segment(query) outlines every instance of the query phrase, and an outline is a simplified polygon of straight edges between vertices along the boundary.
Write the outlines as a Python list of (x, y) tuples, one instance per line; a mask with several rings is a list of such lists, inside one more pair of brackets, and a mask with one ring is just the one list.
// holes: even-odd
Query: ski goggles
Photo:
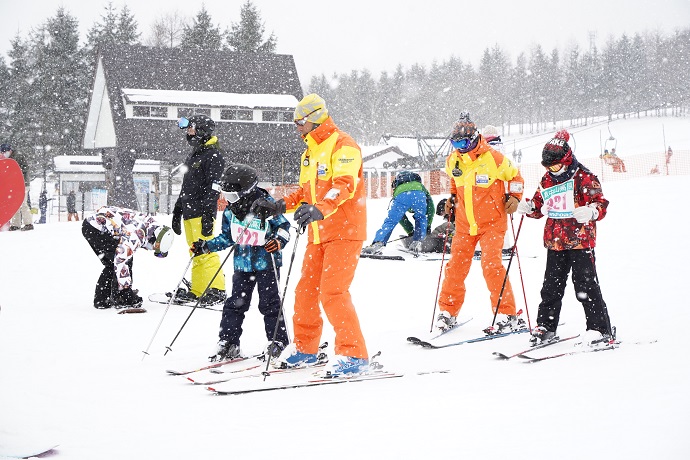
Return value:
[(564, 165), (561, 163), (557, 163), (547, 167), (548, 170), (554, 173), (558, 172), (559, 171), (563, 168)]
[(189, 127), (190, 125), (190, 121), (185, 117), (181, 117), (178, 121), (178, 127), (181, 129), (185, 129)]
[(469, 138), (460, 138), (462, 139), (455, 140), (451, 139), (451, 144), (455, 149), (459, 150), (463, 150), (467, 149), (470, 145), (471, 143), (471, 139)]
[(223, 195), (228, 202), (232, 204), (238, 202), (241, 198), (250, 194), (253, 189), (258, 185), (258, 181), (255, 181), (247, 190), (241, 191), (222, 191)]
[(304, 126), (308, 120), (307, 121), (307, 117), (321, 109), (322, 108), (317, 108), (303, 117), (299, 119), (294, 120), (294, 123), (299, 126)]

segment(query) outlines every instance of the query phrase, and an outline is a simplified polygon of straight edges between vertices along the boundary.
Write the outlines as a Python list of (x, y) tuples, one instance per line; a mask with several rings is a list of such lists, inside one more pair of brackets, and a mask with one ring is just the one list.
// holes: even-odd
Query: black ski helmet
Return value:
[(221, 185), (223, 192), (237, 192), (239, 197), (246, 195), (254, 189), (258, 184), (258, 178), (257, 171), (253, 168), (247, 165), (241, 164), (231, 164), (226, 169), (223, 176)]
[(215, 122), (209, 117), (205, 115), (193, 115), (186, 119), (188, 123), (182, 123), (182, 118), (178, 124), (181, 129), (186, 129), (189, 127), (193, 127), (196, 133), (193, 136), (187, 135), (187, 139), (191, 146), (196, 146), (201, 145), (207, 142), (212, 137), (215, 126)]

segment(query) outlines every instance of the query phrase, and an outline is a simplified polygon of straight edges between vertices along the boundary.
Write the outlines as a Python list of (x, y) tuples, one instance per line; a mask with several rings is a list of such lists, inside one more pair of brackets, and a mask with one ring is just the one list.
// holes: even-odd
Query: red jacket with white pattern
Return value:
[[(544, 246), (548, 249), (559, 251), (574, 249), (594, 248), (596, 244), (596, 221), (590, 221), (584, 224), (579, 223), (573, 218), (557, 219), (547, 218), (544, 230)], [(608, 200), (604, 198), (601, 185), (596, 175), (580, 164), (575, 171), (574, 177), (574, 199), (576, 207), (594, 204), (598, 212), (597, 221), (605, 217), (608, 204)], [(526, 216), (539, 219), (545, 215), (541, 211), (544, 203), (541, 191), (558, 184), (553, 176), (548, 171), (540, 180), (540, 185), (533, 198), (534, 211)]]

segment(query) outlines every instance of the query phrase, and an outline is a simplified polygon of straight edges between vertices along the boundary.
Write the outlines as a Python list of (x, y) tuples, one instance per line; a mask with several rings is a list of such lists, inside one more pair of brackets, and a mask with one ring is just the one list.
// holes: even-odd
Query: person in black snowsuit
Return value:
[[(186, 131), (187, 142), (194, 148), (191, 154), (184, 162), (186, 170), (183, 179), (180, 194), (173, 211), (172, 228), (180, 236), (183, 222), (188, 248), (200, 239), (209, 241), (213, 236), (213, 231), (225, 162), (217, 137), (212, 134), (216, 123), (206, 115), (194, 115), (188, 118), (183, 117), (178, 122), (178, 126)], [(204, 293), (201, 303), (207, 305), (225, 301), (225, 281), (218, 254), (209, 253), (194, 257), (191, 272), (191, 283), (189, 291), (179, 290), (175, 297), (181, 301), (195, 301)], [(209, 287), (209, 283), (216, 273), (217, 274)]]

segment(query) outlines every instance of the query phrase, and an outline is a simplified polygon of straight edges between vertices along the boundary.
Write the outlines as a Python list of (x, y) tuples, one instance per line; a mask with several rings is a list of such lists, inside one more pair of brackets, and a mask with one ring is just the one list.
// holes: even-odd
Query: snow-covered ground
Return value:
[[(215, 347), (220, 313), (196, 310), (167, 356), (163, 354), (191, 310), (176, 305), (168, 311), (145, 360), (142, 356), (162, 318), (166, 306), (146, 303), (147, 314), (123, 315), (91, 307), (93, 291), (101, 266), (80, 233), (81, 221), (38, 225), (33, 232), (0, 232), (0, 447), (23, 441), (60, 445), (46, 457), (60, 459), (271, 459), (431, 458), (688, 459), (690, 416), (690, 373), (682, 358), (690, 343), (684, 331), (690, 317), (684, 286), (690, 272), (684, 255), (688, 233), (682, 205), (689, 179), (684, 176), (659, 176), (604, 183), (604, 193), (611, 203), (608, 215), (598, 226), (597, 264), (604, 297), (623, 344), (618, 350), (565, 357), (536, 364), (496, 361), (491, 351), (515, 352), (527, 345), (526, 334), (440, 350), (425, 350), (406, 343), (405, 337), (429, 332), (441, 262), (416, 260), (398, 261), (361, 260), (351, 289), (370, 352), (382, 351), (380, 360), (388, 369), (403, 372), (449, 369), (450, 373), (413, 376), (390, 380), (221, 397), (163, 372), (170, 367), (202, 364)], [(543, 222), (525, 219), (519, 240), (520, 266), (514, 262), (510, 274), (519, 305), (523, 307), (520, 273), (524, 281), (530, 318), (534, 325), (545, 263), (541, 237)], [(143, 295), (173, 289), (189, 259), (180, 237), (167, 259), (157, 259), (142, 249), (135, 256), (134, 283)], [(460, 316), (474, 320), (455, 333), (458, 339), (478, 336), (491, 322), (490, 302), (477, 261), (468, 276), (468, 296)], [(582, 309), (569, 285), (564, 302), (560, 335), (582, 333), (585, 327)], [(242, 344), (245, 353), (258, 352), (266, 343), (260, 314), (254, 305), (247, 316)], [(388, 200), (368, 201), (368, 230), (371, 238), (385, 216)], [(285, 306), (289, 317), (304, 248), (298, 247)], [(333, 343), (332, 329), (326, 322), (323, 339)], [(630, 342), (658, 339), (657, 344), (637, 345)], [(283, 253), (289, 262), (292, 244)]]

